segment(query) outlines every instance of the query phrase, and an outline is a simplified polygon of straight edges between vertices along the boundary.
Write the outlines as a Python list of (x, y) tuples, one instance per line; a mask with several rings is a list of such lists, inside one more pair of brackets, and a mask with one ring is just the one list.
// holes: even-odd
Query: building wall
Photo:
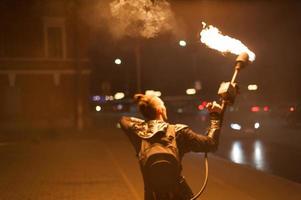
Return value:
[(88, 44), (89, 31), (87, 28), (83, 29), (78, 29), (81, 25), (81, 21), (74, 17), (77, 13), (72, 13), (68, 9), (69, 4), (62, 1), (46, 1), (30, 0), (27, 4), (4, 1), (0, 6), (0, 25), (2, 30), (0, 36), (0, 129), (14, 130), (18, 129), (65, 128), (75, 127), (82, 128), (87, 124), (89, 92), (90, 63), (86, 55)]

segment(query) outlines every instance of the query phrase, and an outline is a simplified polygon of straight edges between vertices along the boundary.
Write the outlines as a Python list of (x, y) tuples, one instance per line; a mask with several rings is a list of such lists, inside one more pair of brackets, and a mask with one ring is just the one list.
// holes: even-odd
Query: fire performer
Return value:
[(181, 174), (182, 168), (181, 162), (185, 153), (191, 152), (212, 152), (217, 149), (219, 142), (219, 138), (223, 115), (223, 109), (218, 103), (214, 102), (207, 103), (206, 107), (210, 115), (210, 123), (207, 135), (198, 134), (186, 125), (178, 124), (171, 124), (167, 122), (167, 115), (166, 108), (163, 101), (159, 97), (150, 95), (136, 94), (133, 99), (137, 104), (139, 109), (145, 120), (132, 117), (122, 117), (120, 123), (123, 130), (130, 140), (136, 151), (144, 181), (144, 200), (187, 200), (193, 197), (192, 191)]

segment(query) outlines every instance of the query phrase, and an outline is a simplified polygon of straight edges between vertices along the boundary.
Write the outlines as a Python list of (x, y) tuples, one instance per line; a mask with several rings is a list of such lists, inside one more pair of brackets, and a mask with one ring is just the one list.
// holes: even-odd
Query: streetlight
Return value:
[(101, 111), (102, 107), (101, 109), (101, 106), (97, 105), (95, 108), (95, 109), (97, 112)]
[(250, 84), (249, 86), (248, 84), (248, 90), (253, 91), (254, 91), (258, 89), (258, 85), (254, 84)]
[(196, 93), (196, 89), (192, 88), (190, 88), (186, 90), (186, 94), (189, 95), (195, 95)]
[(117, 92), (114, 96), (115, 99), (118, 100), (123, 99), (125, 96), (126, 95), (122, 92)]
[(187, 44), (185, 40), (181, 40), (180, 39), (179, 44), (181, 47), (185, 47)]
[(122, 63), (121, 59), (117, 58), (115, 60), (115, 64), (118, 65), (120, 65)]

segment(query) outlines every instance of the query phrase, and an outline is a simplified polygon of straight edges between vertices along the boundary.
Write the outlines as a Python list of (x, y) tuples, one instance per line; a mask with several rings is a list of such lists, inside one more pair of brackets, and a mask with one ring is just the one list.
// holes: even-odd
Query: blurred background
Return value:
[[(39, 139), (57, 137), (61, 133), (84, 135), (89, 131), (94, 131), (106, 127), (116, 128), (120, 115), (137, 115), (136, 109), (130, 100), (135, 93), (151, 92), (161, 97), (166, 103), (171, 122), (185, 123), (198, 130), (204, 130), (207, 125), (207, 114), (204, 108), (208, 101), (218, 100), (217, 91), (222, 81), (229, 81), (232, 75), (236, 56), (229, 54), (222, 54), (201, 44), (199, 35), (203, 21), (217, 27), (225, 34), (240, 40), (256, 54), (256, 60), (240, 73), (238, 80), (240, 92), (234, 105), (229, 107), (225, 116), (224, 133), (217, 155), (236, 163), (247, 164), (256, 169), (282, 176), (296, 182), (301, 182), (300, 166), (301, 118), (300, 104), (301, 100), (300, 58), (301, 46), (301, 3), (297, 1), (270, 1), (248, 0), (238, 1), (172, 0), (167, 3), (163, 1), (136, 1), (137, 10), (133, 5), (122, 5), (127, 1), (91, 0), (29, 0), (25, 1), (11, 0), (0, 0), (0, 7), (0, 141), (12, 141), (29, 138)], [(139, 16), (140, 9), (154, 16), (155, 20), (149, 21)], [(141, 6), (140, 2), (148, 3)]]

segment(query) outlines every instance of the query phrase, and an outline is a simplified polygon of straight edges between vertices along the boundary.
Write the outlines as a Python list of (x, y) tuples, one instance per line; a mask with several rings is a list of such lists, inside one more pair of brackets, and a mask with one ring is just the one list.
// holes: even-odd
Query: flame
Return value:
[(249, 55), (249, 59), (252, 63), (255, 59), (255, 54), (246, 47), (241, 41), (222, 34), (219, 30), (219, 29), (211, 25), (207, 26), (205, 22), (202, 22), (203, 28), (203, 29), (200, 33), (201, 38), (201, 42), (205, 44), (209, 47), (224, 53), (229, 52), (234, 54), (239, 55), (244, 52), (245, 52)]

